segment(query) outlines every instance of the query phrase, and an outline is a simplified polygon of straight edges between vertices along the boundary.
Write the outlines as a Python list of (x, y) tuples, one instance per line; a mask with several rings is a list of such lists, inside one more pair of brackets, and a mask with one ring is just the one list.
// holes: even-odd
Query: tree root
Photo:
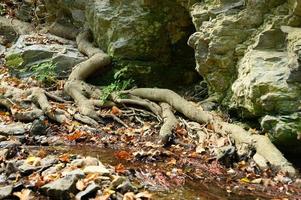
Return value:
[(164, 122), (160, 130), (159, 135), (162, 143), (165, 144), (167, 143), (172, 135), (173, 128), (174, 129), (175, 129), (178, 123), (178, 121), (175, 116), (170, 105), (166, 103), (160, 103), (160, 105), (162, 109), (162, 117), (164, 121)]
[[(1, 85), (1, 89), (3, 92), (2, 104), (11, 112), (15, 120), (24, 121), (32, 121), (40, 117), (44, 114), (53, 120), (59, 123), (69, 123), (68, 114), (64, 111), (54, 107), (50, 105), (45, 93), (47, 93), (42, 89), (37, 87), (25, 90), (23, 90), (13, 87), (5, 85)], [(27, 107), (22, 106), (24, 103)], [(30, 102), (34, 103), (33, 106)], [(7, 100), (10, 99), (10, 101)]]
[(21, 35), (22, 34), (28, 34), (35, 31), (34, 27), (29, 23), (25, 22), (15, 19), (11, 19), (1, 16), (0, 17), (0, 27), (11, 27), (16, 33)]
[(72, 97), (75, 101), (78, 107), (79, 112), (83, 115), (91, 118), (97, 121), (101, 120), (100, 119), (95, 109), (93, 102), (89, 100), (87, 96), (92, 95), (86, 92), (91, 90), (84, 81), (87, 78), (92, 74), (110, 64), (110, 57), (99, 49), (94, 47), (92, 43), (89, 42), (90, 34), (87, 30), (84, 32), (79, 34), (76, 39), (78, 45), (78, 49), (89, 57), (89, 59), (76, 65), (72, 71), (64, 87), (65, 92)]
[(161, 102), (166, 102), (179, 112), (186, 116), (188, 118), (194, 121), (196, 121), (200, 123), (209, 123), (212, 119), (212, 117), (208, 112), (202, 111), (202, 109), (198, 107), (194, 104), (186, 100), (173, 91), (166, 89), (141, 88), (137, 88), (139, 89), (135, 89), (125, 92), (127, 93), (147, 99), (154, 101)]
[[(160, 131), (160, 137), (162, 142), (166, 142), (171, 135), (173, 130), (178, 122), (173, 113), (172, 108), (181, 113), (191, 120), (201, 123), (209, 124), (213, 127), (215, 132), (224, 135), (228, 135), (235, 140), (236, 145), (244, 143), (255, 147), (256, 153), (264, 157), (272, 166), (276, 167), (292, 176), (296, 174), (296, 170), (292, 166), (283, 156), (279, 150), (274, 146), (266, 136), (253, 135), (239, 126), (227, 123), (216, 117), (212, 113), (205, 111), (195, 104), (186, 100), (173, 91), (166, 89), (141, 88), (120, 92), (128, 95), (127, 99), (122, 99), (112, 95), (113, 102), (119, 104), (133, 104), (146, 108), (164, 119), (163, 125)], [(97, 48), (89, 41), (90, 35), (90, 31), (84, 31), (77, 35), (76, 40), (79, 51), (88, 56), (87, 60), (80, 63), (75, 66), (64, 86), (64, 91), (73, 98), (78, 107), (79, 114), (75, 113), (74, 118), (80, 121), (97, 127), (101, 114), (97, 112), (95, 107), (101, 107), (104, 105), (92, 97), (98, 98), (102, 92), (98, 89), (84, 82), (90, 75), (103, 69), (111, 63), (110, 57), (101, 50)], [(61, 123), (67, 123), (69, 119), (68, 115), (63, 111), (59, 109), (54, 109), (48, 101), (47, 96), (56, 99), (39, 88), (34, 88), (24, 91), (13, 87), (12, 90), (8, 89), (4, 97), (13, 101), (20, 101), (25, 93), (29, 97), (28, 101), (34, 102), (40, 109), (33, 110), (25, 115), (16, 117), (27, 119), (35, 118), (42, 112), (51, 119)], [(6, 23), (15, 28), (19, 22), (15, 20), (8, 22), (6, 19), (0, 18), (0, 24)], [(72, 29), (67, 30), (63, 27), (59, 27), (62, 29), (57, 29), (58, 35), (64, 36), (64, 31), (68, 34)], [(15, 106), (4, 100), (0, 104), (11, 109)], [(110, 117), (122, 124), (123, 126), (128, 127), (124, 122), (112, 114)], [(25, 29), (22, 27), (17, 32), (22, 33)], [(74, 38), (74, 35), (69, 34), (70, 38)], [(26, 33), (30, 28), (26, 27)], [(160, 107), (156, 102), (160, 103)]]
[(74, 29), (76, 28), (61, 25), (60, 23), (55, 22), (48, 28), (48, 32), (57, 36), (71, 40), (75, 40), (79, 32), (78, 29)]
[(201, 123), (205, 123), (212, 124), (216, 132), (222, 134), (229, 134), (231, 138), (233, 138), (237, 144), (241, 143), (245, 143), (250, 145), (254, 145), (256, 152), (264, 157), (272, 166), (281, 170), (282, 171), (287, 172), (290, 176), (294, 176), (296, 174), (296, 170), (293, 168), (292, 164), (287, 161), (282, 154), (270, 141), (266, 136), (252, 135), (239, 126), (231, 124), (224, 122), (220, 119), (216, 119), (211, 113), (204, 111), (197, 106), (186, 100), (174, 92), (170, 90), (165, 89), (143, 88), (139, 88), (124, 92), (154, 101), (167, 103), (191, 120)]
[(28, 92), (30, 92), (30, 96), (31, 100), (40, 106), (40, 107), (44, 113), (46, 115), (51, 119), (58, 122), (59, 123), (68, 123), (69, 119), (65, 116), (67, 115), (65, 111), (58, 109), (53, 109), (53, 108), (48, 101), (48, 100), (43, 89), (39, 88), (33, 88)]

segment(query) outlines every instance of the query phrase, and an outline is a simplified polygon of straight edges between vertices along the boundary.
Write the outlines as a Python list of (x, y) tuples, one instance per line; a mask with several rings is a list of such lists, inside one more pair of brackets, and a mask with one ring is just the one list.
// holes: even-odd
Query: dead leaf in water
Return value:
[(131, 154), (129, 152), (125, 151), (119, 151), (115, 153), (114, 152), (114, 156), (119, 159), (126, 160), (130, 160), (131, 158)]

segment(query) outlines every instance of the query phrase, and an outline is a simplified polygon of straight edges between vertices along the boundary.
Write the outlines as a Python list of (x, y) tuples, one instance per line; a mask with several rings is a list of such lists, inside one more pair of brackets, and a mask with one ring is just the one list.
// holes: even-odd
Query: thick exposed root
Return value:
[(65, 92), (72, 97), (75, 101), (78, 107), (79, 112), (83, 115), (91, 118), (97, 121), (99, 120), (99, 116), (95, 110), (95, 106), (92, 101), (91, 102), (87, 95), (91, 95), (91, 92), (86, 92), (90, 89), (87, 89), (87, 84), (83, 81), (87, 78), (92, 74), (110, 64), (110, 57), (99, 49), (94, 47), (92, 43), (89, 42), (90, 34), (87, 30), (84, 32), (79, 34), (76, 38), (79, 50), (83, 53), (87, 55), (89, 59), (76, 65), (72, 71), (64, 87)]
[(147, 99), (143, 99), (136, 96), (131, 95), (127, 95), (127, 99), (119, 98), (117, 94), (112, 94), (112, 99), (115, 103), (120, 104), (130, 104), (140, 106), (145, 108), (151, 111), (158, 116), (160, 116), (162, 115), (162, 111), (160, 106), (157, 104)]
[(48, 28), (48, 32), (57, 36), (71, 40), (75, 40), (78, 33), (78, 29), (76, 29), (72, 27), (68, 27), (60, 24), (60, 23), (55, 22)]
[[(64, 111), (53, 107), (49, 102), (47, 98), (46, 93), (43, 89), (37, 87), (25, 90), (20, 89), (6, 85), (1, 85), (1, 89), (3, 92), (3, 97), (0, 102), (4, 106), (11, 112), (15, 120), (22, 121), (32, 121), (40, 117), (45, 114), (47, 116), (51, 119), (59, 123), (69, 123), (68, 114)], [(26, 107), (22, 106), (20, 105), (26, 105)]]
[(208, 123), (212, 124), (216, 132), (223, 134), (229, 134), (231, 138), (233, 138), (237, 144), (244, 143), (251, 145), (255, 147), (257, 153), (261, 155), (273, 166), (283, 171), (288, 173), (292, 176), (296, 174), (296, 170), (293, 168), (292, 164), (287, 161), (282, 154), (270, 141), (266, 136), (252, 135), (239, 126), (231, 124), (224, 122), (220, 119), (215, 119), (211, 113), (204, 111), (197, 106), (190, 102), (189, 102), (174, 92), (170, 90), (165, 89), (143, 88), (139, 88), (125, 92), (137, 96), (159, 102), (165, 102), (169, 104), (179, 112), (183, 114), (191, 120), (201, 123)]
[(217, 130), (226, 132), (230, 134), (231, 138), (233, 138), (234, 139), (236, 144), (250, 144), (255, 147), (257, 153), (262, 156), (273, 166), (285, 172), (287, 172), (292, 176), (296, 174), (296, 170), (293, 168), (292, 164), (287, 161), (282, 154), (271, 142), (267, 136), (261, 135), (253, 135), (249, 132), (245, 130), (241, 127), (237, 125), (227, 123), (223, 122), (217, 122), (218, 126)]
[(68, 119), (66, 116), (66, 115), (65, 111), (58, 109), (53, 109), (48, 100), (43, 89), (39, 88), (34, 88), (30, 89), (30, 97), (34, 103), (38, 104), (44, 113), (46, 115), (51, 119), (60, 123), (68, 123), (69, 120)]
[(160, 130), (159, 135), (162, 143), (165, 144), (167, 143), (172, 135), (173, 128), (174, 129), (175, 129), (178, 123), (178, 121), (175, 116), (170, 105), (166, 103), (160, 103), (160, 105), (162, 109), (162, 117), (164, 122)]
[(0, 17), (0, 27), (10, 27), (18, 34), (28, 34), (35, 31), (34, 27), (29, 23), (25, 22), (15, 19), (11, 19), (1, 16)]
[(202, 109), (198, 107), (194, 104), (186, 100), (176, 93), (170, 90), (166, 89), (144, 88), (137, 88), (139, 89), (134, 89), (127, 92), (130, 93), (130, 94), (154, 101), (161, 102), (166, 102), (179, 112), (186, 116), (188, 118), (194, 121), (196, 121), (200, 123), (209, 123), (212, 119), (212, 117), (208, 112), (202, 111)]

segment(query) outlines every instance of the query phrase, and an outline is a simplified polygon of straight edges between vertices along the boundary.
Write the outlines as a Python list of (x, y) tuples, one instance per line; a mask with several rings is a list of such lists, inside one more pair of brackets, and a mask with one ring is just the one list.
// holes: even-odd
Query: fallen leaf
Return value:
[(114, 152), (114, 156), (119, 159), (126, 160), (130, 160), (131, 158), (131, 154), (129, 152), (125, 151), (119, 151), (115, 153)]
[(84, 131), (77, 130), (73, 132), (73, 133), (66, 136), (67, 140), (72, 141), (74, 141), (80, 138), (86, 134)]
[(44, 150), (46, 149), (40, 149), (38, 153), (37, 152), (38, 157), (43, 158), (44, 158), (49, 154)]
[(108, 200), (110, 198), (111, 194), (104, 194), (106, 195), (99, 196), (93, 199), (96, 200)]
[(79, 191), (83, 191), (87, 186), (87, 184), (83, 181), (85, 180), (79, 180), (78, 182), (77, 180), (76, 187)]
[(115, 172), (118, 173), (124, 173), (125, 171), (125, 169), (124, 164), (123, 166), (120, 162), (116, 167), (115, 165)]
[(70, 161), (70, 155), (66, 154), (62, 154), (64, 155), (60, 155), (59, 158), (60, 161), (65, 163), (69, 163)]
[(152, 194), (146, 191), (142, 192), (141, 192), (137, 194), (136, 193), (136, 198), (151, 199), (152, 198)]
[(246, 177), (241, 179), (240, 178), (240, 182), (246, 183), (250, 183), (251, 181), (247, 178)]
[(111, 110), (111, 113), (115, 115), (117, 115), (117, 116), (122, 114), (122, 112), (118, 107), (114, 106), (113, 106)]
[(34, 198), (32, 194), (32, 191), (28, 189), (22, 189), (22, 191), (20, 192), (14, 192), (13, 195), (16, 196), (21, 200), (30, 200)]
[(124, 194), (123, 200), (136, 200), (135, 194), (132, 192), (126, 192), (128, 193)]

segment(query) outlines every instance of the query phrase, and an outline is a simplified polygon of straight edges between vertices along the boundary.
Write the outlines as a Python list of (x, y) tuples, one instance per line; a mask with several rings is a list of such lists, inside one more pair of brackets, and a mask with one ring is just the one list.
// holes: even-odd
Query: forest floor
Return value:
[[(163, 117), (152, 112), (144, 106), (122, 103), (96, 109), (97, 114), (102, 117), (97, 124), (84, 123), (86, 118), (78, 116), (78, 105), (64, 92), (65, 79), (55, 80), (52, 85), (47, 87), (34, 76), (21, 79), (11, 72), (11, 67), (7, 66), (4, 53), (0, 57), (0, 199), (84, 199), (107, 200), (113, 199), (122, 200), (157, 199), (286, 199), (301, 199), (301, 180), (299, 175), (290, 176), (267, 163), (248, 146), (244, 149), (238, 149), (230, 134), (226, 134), (211, 123), (201, 123), (191, 120), (177, 109), (171, 111), (177, 122), (175, 127), (169, 127), (171, 132), (167, 140), (162, 144), (160, 136), (163, 125), (167, 123)], [(30, 38), (30, 45), (37, 43), (49, 44), (43, 38), (43, 34), (37, 34), (36, 38)], [(35, 100), (34, 95), (43, 90), (46, 96), (46, 112), (43, 108), (45, 101)], [(212, 116), (228, 124), (231, 120), (219, 112), (213, 112)], [(198, 107), (198, 102), (191, 102), (194, 98), (187, 94), (185, 98), (192, 108)], [(254, 129), (250, 129), (251, 137), (259, 132)], [(60, 120), (63, 114), (69, 116), (68, 120)], [(7, 48), (14, 44), (6, 43)], [(31, 91), (31, 95), (27, 95), (27, 91)], [(247, 130), (239, 129), (242, 133)], [(38, 88), (42, 90), (33, 90)]]
[[(181, 115), (177, 116), (180, 122), (174, 131), (174, 142), (166, 146), (158, 145), (159, 139), (158, 135), (162, 121), (149, 111), (136, 107), (127, 106), (115, 107), (100, 110), (105, 115), (112, 115), (119, 117), (117, 121), (113, 118), (104, 118), (101, 126), (95, 127), (85, 125), (75, 120), (70, 124), (59, 124), (47, 119), (36, 120), (23, 129), (13, 118), (10, 112), (4, 108), (0, 111), (0, 148), (0, 158), (1, 166), (0, 184), (6, 188), (0, 188), (0, 196), (7, 192), (6, 187), (10, 187), (11, 191), (8, 196), (14, 195), (26, 199), (36, 198), (45, 199), (44, 195), (56, 198), (64, 194), (83, 192), (76, 198), (113, 199), (148, 199), (153, 195), (153, 199), (171, 199), (173, 191), (182, 191), (176, 199), (228, 199), (239, 199), (248, 196), (252, 199), (300, 199), (301, 189), (301, 179), (291, 178), (282, 173), (278, 173), (269, 167), (264, 170), (260, 169), (254, 162), (240, 161), (235, 161), (228, 157), (224, 160), (216, 157), (215, 149), (229, 143), (229, 138), (217, 136), (209, 125), (201, 125), (195, 122), (191, 122)], [(2, 62), (0, 70), (1, 81), (18, 88), (30, 88), (40, 84), (36, 81), (24, 81), (10, 75), (8, 69)], [(50, 102), (56, 106), (70, 113), (75, 108), (73, 103), (66, 103)], [(196, 141), (194, 132), (200, 130), (205, 131), (207, 139), (201, 144)], [(76, 175), (72, 187), (63, 183), (67, 173)], [(188, 183), (198, 187), (189, 190), (189, 195), (184, 193)], [(100, 169), (89, 169), (90, 166), (98, 165)], [(15, 128), (13, 132), (7, 132), (11, 127)], [(220, 192), (215, 195), (212, 189)], [(56, 182), (60, 187), (50, 184)], [(202, 192), (198, 193), (201, 188)], [(19, 133), (16, 129), (20, 129)]]

